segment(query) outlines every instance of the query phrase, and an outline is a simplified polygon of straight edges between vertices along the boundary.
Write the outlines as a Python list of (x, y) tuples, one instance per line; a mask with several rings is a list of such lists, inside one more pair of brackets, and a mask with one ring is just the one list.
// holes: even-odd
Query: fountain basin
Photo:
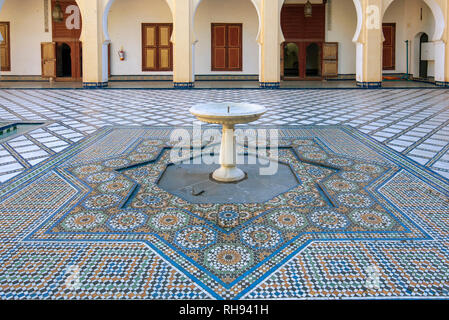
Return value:
[(222, 124), (232, 125), (249, 123), (257, 120), (267, 111), (265, 107), (253, 104), (241, 103), (228, 103), (210, 103), (198, 105), (191, 108), (189, 111), (201, 121), (213, 124)]
[(221, 124), (223, 128), (222, 137), (222, 141), (220, 151), (220, 167), (212, 173), (212, 178), (219, 182), (230, 183), (237, 182), (245, 179), (246, 175), (243, 171), (236, 166), (236, 145), (234, 129), (236, 124), (246, 124), (257, 120), (267, 111), (265, 107), (253, 104), (241, 103), (210, 103), (198, 105), (191, 108), (190, 111), (198, 120), (212, 124)]

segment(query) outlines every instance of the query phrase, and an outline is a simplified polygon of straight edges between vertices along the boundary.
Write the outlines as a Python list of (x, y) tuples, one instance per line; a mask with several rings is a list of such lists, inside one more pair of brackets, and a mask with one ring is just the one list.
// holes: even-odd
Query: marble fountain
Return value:
[[(196, 163), (173, 163), (167, 167), (157, 184), (163, 189), (191, 203), (202, 204), (230, 204), (263, 203), (299, 184), (299, 180), (289, 165), (280, 161), (268, 158), (264, 159), (265, 163), (252, 164), (249, 160), (250, 151), (244, 147), (243, 153), (239, 154), (239, 160), (243, 163), (236, 163), (237, 153), (235, 126), (239, 124), (246, 124), (256, 121), (267, 111), (265, 107), (252, 104), (238, 103), (210, 103), (193, 106), (189, 111), (198, 119), (209, 124), (218, 124), (222, 126), (222, 131), (220, 151), (217, 164)], [(277, 170), (274, 175), (260, 175), (260, 167), (276, 166)], [(213, 150), (219, 150), (216, 142)], [(257, 154), (256, 159), (260, 160)]]
[(240, 124), (244, 124), (256, 121), (267, 111), (266, 108), (258, 105), (241, 103), (210, 103), (193, 106), (189, 111), (201, 121), (211, 124), (218, 124), (222, 125), (222, 139), (220, 151), (220, 168), (214, 171), (212, 177), (217, 181), (226, 183), (237, 182), (243, 180), (247, 174), (236, 166), (236, 152), (235, 125)]

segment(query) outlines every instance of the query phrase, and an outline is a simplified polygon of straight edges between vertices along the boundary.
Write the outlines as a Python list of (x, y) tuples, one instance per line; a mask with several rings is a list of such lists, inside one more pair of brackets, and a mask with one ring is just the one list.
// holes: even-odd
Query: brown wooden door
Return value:
[(56, 78), (56, 43), (54, 42), (50, 42), (48, 43), (41, 43), (41, 57), (42, 73), (42, 77), (45, 78), (52, 78), (52, 79)]
[(396, 36), (396, 23), (383, 23), (383, 33), (385, 40), (383, 44), (383, 70), (395, 70), (395, 58)]
[(326, 43), (323, 43), (323, 49), (322, 72), (322, 76), (328, 78), (333, 77), (337, 77), (338, 75), (338, 42), (330, 42)]
[[(288, 72), (291, 74), (284, 73), (284, 80), (320, 79), (323, 71), (322, 46), (325, 40), (326, 12), (326, 8), (325, 4), (313, 4), (313, 13), (312, 17), (305, 17), (304, 12), (305, 4), (284, 4), (281, 11), (281, 27), (287, 44), (291, 43), (296, 45), (298, 49), (298, 72), (292, 77), (293, 72)], [(308, 58), (307, 49), (314, 44), (318, 45), (317, 61), (316, 70), (318, 70), (317, 75), (308, 75), (307, 62)], [(285, 67), (286, 61), (282, 61), (284, 65), (282, 70), (289, 71)]]
[(1, 67), (1, 71), (10, 71), (11, 69), (10, 52), (10, 26), (9, 22), (0, 22), (0, 32), (3, 39), (3, 40), (0, 44), (0, 49)]
[(173, 58), (171, 38), (172, 30), (172, 24), (150, 24), (146, 23), (142, 25), (142, 71), (172, 71), (173, 67)]
[(242, 24), (223, 24), (213, 23), (211, 27), (212, 41), (211, 55), (212, 57), (212, 71), (242, 71), (243, 66), (242, 59)]

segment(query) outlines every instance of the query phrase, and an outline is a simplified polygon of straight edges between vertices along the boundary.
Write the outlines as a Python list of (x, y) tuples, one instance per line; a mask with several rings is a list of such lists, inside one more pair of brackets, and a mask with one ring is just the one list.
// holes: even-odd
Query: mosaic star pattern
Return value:
[[(0, 190), (0, 240), (3, 244), (0, 253), (0, 297), (5, 298), (104, 298), (186, 299), (293, 298), (397, 297), (418, 296), (439, 297), (448, 295), (447, 250), (448, 184), (437, 175), (348, 127), (290, 127), (280, 129), (280, 160), (288, 163), (300, 179), (298, 186), (262, 204), (191, 204), (159, 188), (156, 181), (169, 162), (170, 132), (167, 128), (145, 128), (121, 127), (104, 129), (29, 171), (13, 179)], [(217, 222), (221, 219), (238, 219), (237, 224), (225, 229)]]

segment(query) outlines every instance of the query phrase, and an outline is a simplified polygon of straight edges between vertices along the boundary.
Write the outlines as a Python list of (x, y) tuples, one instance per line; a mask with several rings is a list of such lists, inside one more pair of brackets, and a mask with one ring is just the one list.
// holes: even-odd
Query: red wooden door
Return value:
[[(315, 43), (319, 46), (322, 52), (322, 45), (325, 41), (326, 12), (326, 8), (325, 4), (313, 4), (313, 17), (305, 17), (304, 12), (305, 4), (284, 4), (281, 13), (281, 26), (285, 39), (286, 43), (295, 43), (298, 48), (298, 77), (292, 77), (284, 76), (284, 79), (289, 80), (298, 80), (307, 78), (307, 48), (310, 44)], [(321, 61), (321, 56), (319, 60)]]
[(383, 23), (383, 33), (385, 40), (383, 44), (383, 70), (395, 70), (395, 57), (396, 35), (396, 23)]
[(211, 67), (212, 71), (242, 71), (242, 24), (219, 24), (213, 23), (211, 29), (212, 38)]

